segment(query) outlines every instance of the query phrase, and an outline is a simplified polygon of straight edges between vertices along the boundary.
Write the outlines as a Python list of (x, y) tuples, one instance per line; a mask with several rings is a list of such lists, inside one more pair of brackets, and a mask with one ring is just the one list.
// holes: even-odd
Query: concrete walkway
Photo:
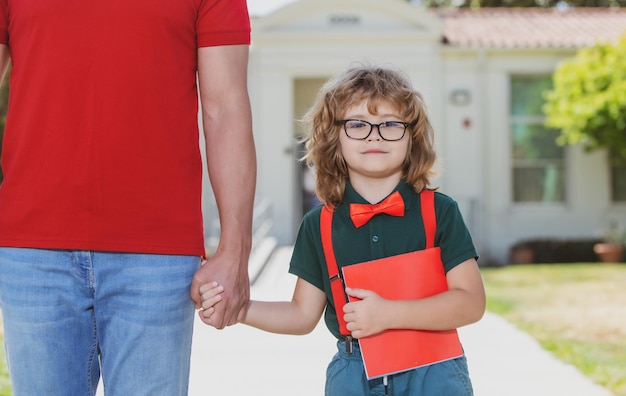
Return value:
[[(286, 336), (265, 333), (243, 325), (237, 325), (220, 331), (209, 327), (197, 320), (194, 337), (190, 391), (190, 396), (216, 395), (225, 396), (271, 395), (276, 396), (320, 396), (324, 394), (325, 369), (335, 351), (334, 339), (321, 322), (311, 334), (304, 336)], [(562, 363), (540, 348), (537, 342), (499, 317), (488, 313), (481, 321), (458, 330), (465, 349), (476, 396), (611, 396), (610, 392), (596, 385), (573, 367)], [(264, 300), (290, 300), (295, 278), (287, 272), (291, 248), (278, 248), (254, 284), (251, 291), (253, 298)], [(251, 271), (260, 271), (257, 267), (251, 266)]]

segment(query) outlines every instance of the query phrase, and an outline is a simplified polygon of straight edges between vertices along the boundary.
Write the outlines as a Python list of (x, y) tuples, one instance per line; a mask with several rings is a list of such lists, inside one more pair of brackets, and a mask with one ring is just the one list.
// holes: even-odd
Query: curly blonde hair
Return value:
[(327, 205), (336, 206), (343, 202), (345, 188), (348, 178), (348, 168), (342, 155), (339, 141), (342, 125), (336, 121), (343, 119), (346, 110), (350, 107), (366, 100), (368, 109), (371, 114), (377, 114), (377, 108), (382, 104), (389, 104), (398, 110), (404, 121), (410, 123), (407, 128), (410, 138), (408, 151), (403, 166), (403, 178), (417, 193), (428, 187), (434, 174), (433, 168), (436, 161), (436, 153), (434, 147), (434, 132), (427, 116), (427, 110), (422, 95), (413, 88), (410, 81), (402, 72), (389, 68), (361, 65), (356, 67), (352, 67), (330, 79), (318, 93), (313, 105), (304, 116), (302, 121), (306, 133), (304, 139), (306, 153), (303, 158), (307, 165), (316, 169), (316, 193), (320, 201)]

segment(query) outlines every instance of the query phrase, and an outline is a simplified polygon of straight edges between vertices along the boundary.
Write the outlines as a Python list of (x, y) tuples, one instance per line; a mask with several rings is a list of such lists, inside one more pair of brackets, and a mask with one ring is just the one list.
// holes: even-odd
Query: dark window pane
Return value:
[(544, 101), (543, 92), (552, 87), (552, 80), (550, 76), (514, 76), (511, 82), (512, 85), (511, 110), (512, 115), (543, 115), (542, 108)]
[(513, 140), (513, 159), (555, 159), (562, 160), (564, 155), (564, 148), (556, 143), (556, 139), (559, 134), (559, 131), (547, 129), (541, 125), (525, 124), (516, 124), (512, 126)]
[(514, 197), (516, 202), (535, 202), (552, 203), (564, 201), (563, 190), (564, 192), (564, 171), (561, 166), (554, 164), (550, 164), (545, 166), (540, 166), (518, 167), (514, 168)]
[(626, 164), (615, 163), (611, 168), (611, 175), (612, 197), (613, 202), (626, 202)]

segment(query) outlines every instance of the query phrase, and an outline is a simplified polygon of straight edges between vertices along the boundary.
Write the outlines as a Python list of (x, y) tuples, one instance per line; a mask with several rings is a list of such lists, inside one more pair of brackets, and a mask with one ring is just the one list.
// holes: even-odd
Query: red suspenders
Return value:
[[(334, 209), (325, 205), (321, 212), (320, 222), (321, 238), (324, 253), (327, 265), (332, 294), (340, 330), (341, 335), (349, 336), (350, 332), (346, 328), (346, 323), (343, 318), (343, 306), (347, 303), (347, 298), (344, 288), (343, 280), (340, 274), (336, 260), (332, 243), (332, 220)], [(425, 229), (426, 237), (426, 249), (434, 247), (434, 243), (436, 230), (436, 222), (434, 202), (434, 191), (430, 190), (422, 190), (420, 194), (421, 211)]]
[(332, 220), (334, 208), (327, 206), (323, 206), (321, 213), (320, 224), (322, 245), (324, 252), (332, 294), (340, 330), (341, 335), (350, 335), (350, 333), (346, 328), (346, 323), (342, 316), (343, 308), (347, 300), (344, 289), (343, 280), (338, 271), (338, 266), (336, 260), (332, 243)]

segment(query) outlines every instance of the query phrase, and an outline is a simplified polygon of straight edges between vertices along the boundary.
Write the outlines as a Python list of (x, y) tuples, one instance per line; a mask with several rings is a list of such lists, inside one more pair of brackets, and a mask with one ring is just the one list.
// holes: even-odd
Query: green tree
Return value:
[(589, 151), (606, 147), (614, 158), (626, 159), (626, 35), (615, 44), (599, 43), (593, 46), (579, 50), (575, 56), (562, 62), (553, 73), (553, 88), (545, 92), (546, 103), (543, 108), (546, 118), (546, 126), (562, 130), (557, 142), (561, 144), (582, 144)]

